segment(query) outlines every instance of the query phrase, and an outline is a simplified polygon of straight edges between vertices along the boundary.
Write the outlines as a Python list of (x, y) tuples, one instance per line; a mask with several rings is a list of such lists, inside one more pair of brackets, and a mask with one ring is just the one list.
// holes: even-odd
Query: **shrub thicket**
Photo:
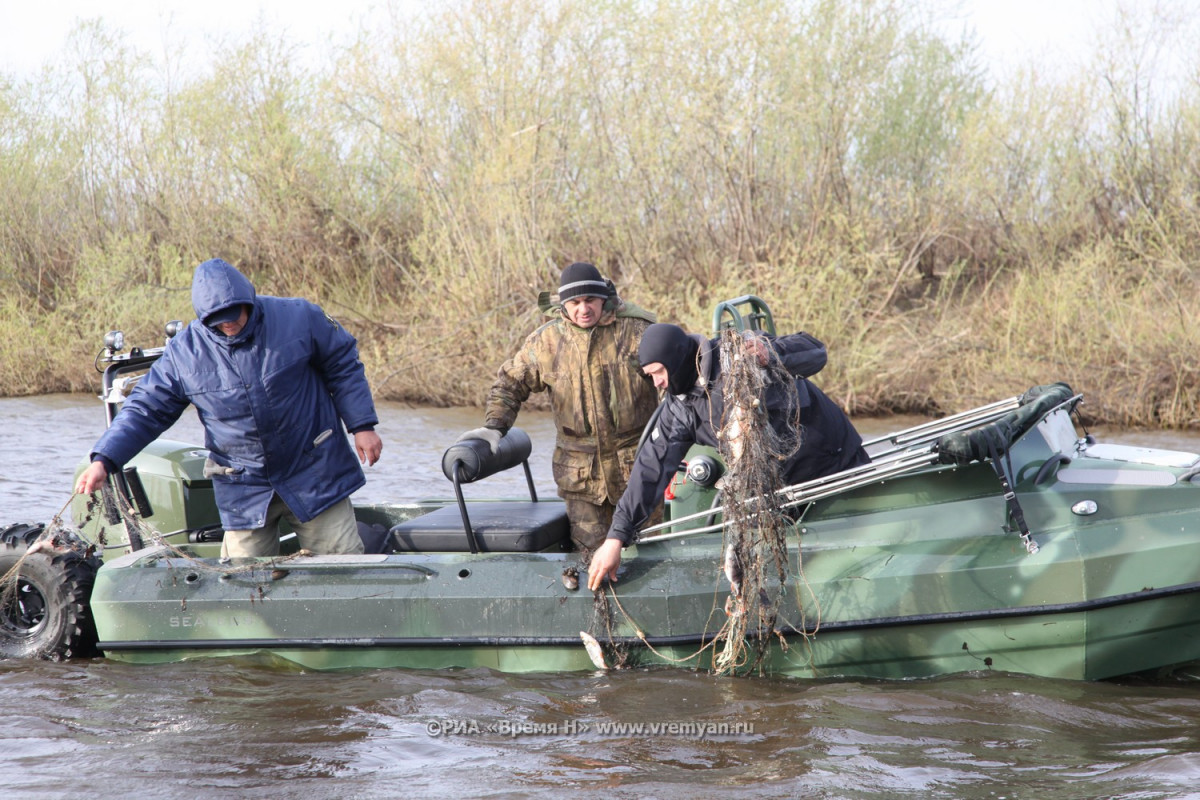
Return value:
[(768, 299), (781, 330), (809, 329), (830, 344), (831, 361), (819, 381), (854, 413), (954, 410), (1059, 379), (1088, 394), (1092, 416), (1117, 423), (1186, 426), (1200, 422), (1193, 325), (1200, 236), (1200, 60), (1172, 66), (1192, 79), (1157, 83), (1167, 35), (1186, 41), (1191, 19), (1120, 18), (1078, 73), (987, 75), (971, 42), (939, 34), (926, 9), (898, 0), (650, 0), (462, 0), (441, 11), (366, 31), (319, 68), (301, 60), (294, 45), (265, 33), (216, 51), (207, 72), (186, 74), (153, 61), (97, 22), (77, 29), (69, 53), (34, 80), (0, 81), (0, 334), (0, 393), (76, 391), (95, 385), (90, 363), (104, 330), (120, 326), (134, 342), (152, 343), (168, 318), (190, 318), (189, 273), (199, 260), (220, 255), (242, 267), (263, 293), (305, 295), (323, 304), (355, 333), (379, 395), (425, 403), (479, 403), (497, 366), (538, 320), (532, 301), (571, 260), (594, 260), (630, 299), (694, 330), (708, 329), (714, 302), (748, 292)]

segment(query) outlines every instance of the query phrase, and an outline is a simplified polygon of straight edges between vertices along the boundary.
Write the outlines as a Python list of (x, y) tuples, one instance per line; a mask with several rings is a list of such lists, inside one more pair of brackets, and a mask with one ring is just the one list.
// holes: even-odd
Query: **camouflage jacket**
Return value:
[(486, 400), (486, 426), (505, 429), (512, 426), (524, 401), (534, 392), (549, 391), (557, 432), (553, 469), (560, 496), (571, 496), (599, 504), (606, 500), (615, 503), (624, 491), (642, 431), (658, 403), (657, 390), (638, 364), (638, 348), (643, 331), (656, 320), (653, 314), (622, 300), (593, 327), (585, 330), (571, 323), (557, 306), (546, 311), (554, 317), (529, 335), (517, 353), (502, 365)]

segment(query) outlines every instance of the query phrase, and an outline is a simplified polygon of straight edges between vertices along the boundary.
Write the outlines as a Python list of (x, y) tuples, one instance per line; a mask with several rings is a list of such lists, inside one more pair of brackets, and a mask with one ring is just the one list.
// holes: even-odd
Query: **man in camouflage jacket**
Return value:
[(557, 432), (553, 471), (559, 494), (566, 503), (572, 540), (585, 562), (606, 537), (615, 505), (625, 489), (643, 429), (658, 404), (657, 390), (638, 364), (638, 349), (643, 331), (657, 318), (651, 313), (621, 299), (592, 264), (573, 263), (562, 272), (556, 304), (547, 294), (540, 298), (543, 311), (552, 318), (530, 334), (516, 354), (502, 365), (487, 397), (485, 427), (466, 432), (460, 439), (485, 439), (495, 449), (531, 393), (549, 391)]

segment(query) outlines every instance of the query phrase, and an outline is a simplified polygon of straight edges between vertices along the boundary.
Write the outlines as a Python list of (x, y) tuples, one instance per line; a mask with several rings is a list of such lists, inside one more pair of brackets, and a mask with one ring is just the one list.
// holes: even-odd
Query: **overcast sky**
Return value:
[[(160, 56), (166, 42), (174, 48), (182, 46), (195, 58), (202, 57), (205, 42), (219, 36), (239, 40), (261, 20), (273, 31), (284, 31), (291, 41), (311, 46), (317, 54), (328, 44), (348, 40), (363, 20), (382, 19), (390, 0), (152, 0), (0, 0), (0, 71), (17, 76), (33, 75), (44, 63), (61, 58), (68, 34), (79, 19), (102, 18), (110, 29), (126, 31), (133, 47)], [(1076, 60), (1090, 49), (1096, 26), (1110, 18), (1117, 0), (929, 0), (950, 9), (960, 6), (964, 24), (974, 25), (981, 36), (985, 55), (995, 64), (1003, 67), (1027, 58)], [(391, 0), (404, 13), (438, 0)], [(1124, 0), (1136, 4), (1150, 5), (1163, 0)]]
[[(239, 41), (262, 20), (270, 31), (284, 31), (290, 40), (322, 49), (333, 37), (334, 42), (348, 38), (366, 15), (381, 14), (388, 0), (153, 0), (0, 0), (0, 71), (23, 76), (32, 74), (48, 61), (58, 59), (64, 51), (68, 35), (80, 19), (102, 19), (108, 29), (126, 31), (130, 45), (156, 56), (162, 55), (165, 44), (174, 49), (183, 46), (195, 59), (203, 58), (204, 44), (217, 36)], [(401, 6), (412, 6), (420, 0), (400, 0)]]

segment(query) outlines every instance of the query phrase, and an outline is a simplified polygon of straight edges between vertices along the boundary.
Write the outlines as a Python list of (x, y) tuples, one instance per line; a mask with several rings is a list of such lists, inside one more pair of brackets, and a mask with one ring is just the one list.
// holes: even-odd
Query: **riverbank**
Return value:
[[(720, 294), (686, 283), (677, 294), (650, 290), (638, 281), (621, 290), (641, 305), (658, 309), (660, 318), (706, 334), (712, 327), (711, 303), (739, 292), (758, 294), (770, 304), (780, 333), (806, 329), (827, 343), (830, 363), (815, 380), (855, 417), (913, 414), (932, 416), (964, 410), (1041, 384), (1063, 380), (1089, 398), (1081, 410), (1087, 423), (1150, 429), (1195, 429), (1200, 423), (1200, 379), (1190, 355), (1200, 350), (1199, 336), (1184, 309), (1200, 307), (1200, 297), (1189, 274), (1179, 279), (1109, 260), (1105, 265), (1080, 270), (1077, 255), (1059, 264), (996, 277), (978, 290), (961, 276), (934, 280), (900, 309), (864, 314), (865, 299), (879, 292), (879, 280), (863, 284), (861, 291), (820, 285), (821, 277), (840, 277), (841, 271), (763, 265)], [(359, 338), (360, 353), (377, 399), (437, 406), (479, 406), (499, 366), (543, 319), (534, 306), (535, 287), (529, 286), (525, 303), (515, 298), (504, 305), (439, 312), (395, 298), (378, 298), (370, 305), (336, 287), (318, 301)], [(92, 365), (106, 329), (122, 328), (130, 345), (156, 346), (165, 341), (160, 327), (169, 319), (190, 319), (190, 271), (181, 267), (165, 286), (139, 286), (94, 306), (84, 320), (63, 309), (27, 315), (12, 309), (0, 322), (0, 396), (23, 396), (59, 392), (96, 392), (100, 380)], [(530, 399), (531, 409), (545, 409), (544, 394)], [(943, 283), (968, 283), (955, 291)], [(681, 294), (695, 305), (682, 305)]]

